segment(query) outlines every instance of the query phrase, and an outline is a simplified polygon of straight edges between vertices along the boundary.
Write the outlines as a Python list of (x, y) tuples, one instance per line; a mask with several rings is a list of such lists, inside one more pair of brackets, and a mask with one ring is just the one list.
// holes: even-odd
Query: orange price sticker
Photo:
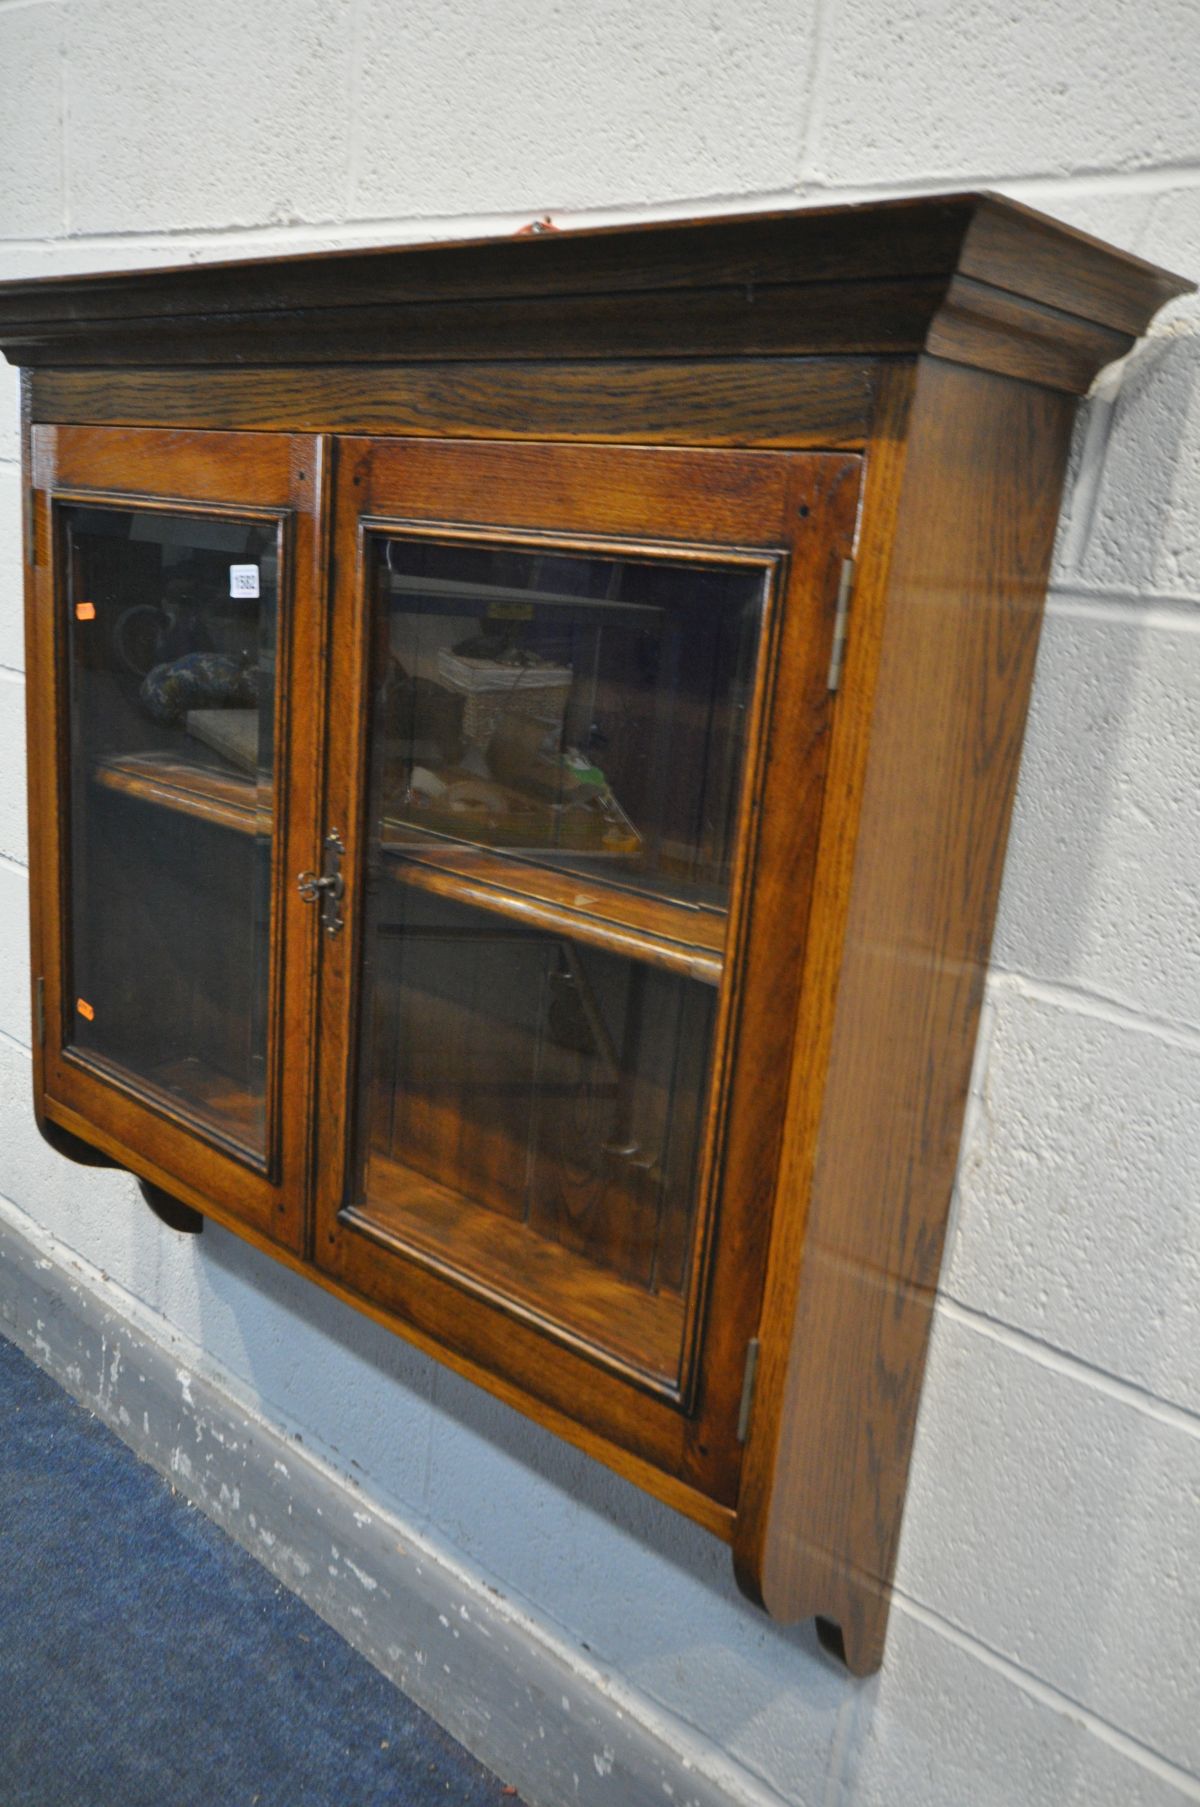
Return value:
[(76, 618), (81, 621), (89, 621), (96, 618), (96, 609), (94, 603), (90, 601), (83, 601), (76, 604), (75, 609)]
[(95, 1011), (93, 1006), (83, 998), (78, 998), (76, 1004), (77, 1012), (86, 1020), (90, 1022), (94, 1020)]

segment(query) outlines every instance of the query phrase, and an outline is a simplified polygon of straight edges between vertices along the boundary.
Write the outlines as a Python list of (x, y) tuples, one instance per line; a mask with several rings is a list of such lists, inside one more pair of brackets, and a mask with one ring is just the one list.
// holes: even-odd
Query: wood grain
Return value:
[(603, 550), (603, 536), (619, 536), (627, 556), (663, 554), (663, 545), (704, 562), (726, 562), (719, 549), (775, 551), (783, 544), (788, 459), (781, 455), (713, 449), (690, 451), (516, 442), (366, 439), (346, 435), (338, 441), (341, 467), (346, 473), (346, 507), (366, 518), (444, 534), (455, 528), (476, 541), (480, 525), (493, 531), (498, 544), (546, 545), (558, 533), (568, 532), (573, 548)]
[(926, 335), (926, 349), (941, 359), (1018, 378), (1075, 394), (1085, 393), (1099, 368), (1124, 356), (1133, 344), (1132, 336), (956, 274)]
[(542, 360), (428, 362), (423, 364), (328, 365), (304, 368), (126, 371), (40, 369), (32, 374), (33, 403), (40, 421), (99, 422), (344, 433), (665, 444), (860, 448), (868, 434), (874, 399), (874, 359), (663, 360), (554, 362)]
[(476, 850), (462, 852), (424, 849), (406, 856), (398, 854), (387, 864), (396, 881), (495, 913), (505, 919), (558, 932), (580, 941), (713, 986), (721, 982), (726, 922), (723, 912), (693, 910), (666, 901), (658, 902), (594, 880), (591, 875), (567, 876), (533, 864)]
[(96, 763), (92, 781), (102, 788), (248, 835), (270, 832), (272, 810), (260, 797), (258, 786), (253, 782), (184, 760), (171, 753), (116, 756)]
[(1189, 279), (1177, 276), (1127, 252), (1116, 253), (1107, 243), (1004, 196), (984, 193), (965, 232), (959, 264), (962, 274), (1005, 290), (1018, 292), (1055, 310), (1085, 318), (1136, 337), (1145, 330), (1150, 318), (1163, 304), (1195, 287)]
[(674, 1394), (684, 1327), (684, 1305), (677, 1291), (651, 1291), (626, 1280), (514, 1219), (483, 1210), (451, 1189), (384, 1157), (371, 1162), (371, 1204), (346, 1213), (348, 1223), (453, 1277), (461, 1276), (479, 1295), (566, 1334), (576, 1345), (614, 1351), (631, 1373), (642, 1373), (651, 1385), (663, 1384)]
[[(1191, 285), (998, 197), (969, 194), (702, 221), (663, 222), (460, 244), (329, 253), (265, 261), (0, 284), (0, 349), (23, 365), (176, 365), (242, 362), (258, 365), (436, 357), (749, 355), (755, 352), (920, 351), (954, 272), (1133, 337), (1166, 299)], [(1024, 287), (1027, 253), (1033, 277)]]
[[(257, 508), (277, 515), (289, 507), (295, 472), (295, 448), (289, 436), (203, 433), (187, 428), (140, 432), (115, 430), (110, 426), (79, 426), (54, 431), (39, 424), (34, 433), (31, 454), (34, 489), (131, 497), (147, 503), (170, 501), (186, 509), (196, 504), (226, 507), (240, 513), (252, 513)], [(300, 479), (311, 487), (312, 477), (302, 474)]]
[[(151, 352), (157, 364), (178, 368), (205, 366), (215, 358), (258, 366), (343, 363), (355, 345), (362, 363), (480, 358), (485, 346), (491, 359), (575, 358), (666, 359), (910, 356), (927, 347), (967, 365), (1037, 380), (1081, 394), (1099, 368), (1130, 349), (1133, 337), (949, 273), (945, 276), (807, 285), (786, 283), (596, 297), (572, 295), (414, 306), (329, 306), (306, 322), (289, 315), (222, 316), (157, 326)], [(138, 322), (100, 329), (83, 321), (58, 326), (50, 346), (31, 336), (13, 348), (25, 362), (36, 366), (51, 357), (61, 367), (142, 366), (148, 354), (145, 328)], [(1012, 316), (1006, 328), (997, 326), (996, 314)]]
[(1070, 406), (1048, 392), (931, 361), (920, 368), (906, 439), (887, 449), (868, 501), (863, 535), (873, 548), (869, 621), (857, 623), (830, 777), (821, 905), (810, 941), (779, 1192), (796, 1200), (785, 1244), (774, 1250), (762, 1328), (776, 1355), (764, 1373), (739, 1510), (736, 1548), (742, 1582), (781, 1617), (819, 1613), (840, 1625), (850, 1668), (866, 1674), (880, 1659), (918, 1397), (956, 1161), (1070, 428)]

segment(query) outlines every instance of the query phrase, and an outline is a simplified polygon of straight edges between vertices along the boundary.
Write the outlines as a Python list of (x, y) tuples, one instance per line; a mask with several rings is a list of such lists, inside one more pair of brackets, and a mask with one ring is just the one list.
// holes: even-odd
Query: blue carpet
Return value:
[(0, 1807), (512, 1807), (500, 1782), (215, 1526), (173, 1494), (163, 1481), (8, 1342), (0, 1337)]

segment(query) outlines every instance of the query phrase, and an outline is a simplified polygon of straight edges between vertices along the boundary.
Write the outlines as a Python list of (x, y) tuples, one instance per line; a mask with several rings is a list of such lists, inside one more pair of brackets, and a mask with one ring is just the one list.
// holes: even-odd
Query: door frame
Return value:
[[(325, 622), (322, 519), (329, 446), (319, 435), (34, 425), (31, 430), (32, 569), (27, 627), (27, 680), (31, 696), (29, 760), (32, 955), (41, 1003), (35, 1080), (40, 1114), (69, 1129), (81, 1122), (95, 1128), (113, 1158), (169, 1190), (174, 1179), (190, 1201), (211, 1199), (223, 1212), (299, 1254), (306, 1248), (317, 927), (295, 890), (295, 873), (316, 863), (320, 813), (319, 704)], [(66, 1045), (69, 961), (70, 745), (66, 579), (58, 510), (76, 503), (278, 522), (281, 530), (276, 657), (266, 1152), (261, 1163), (212, 1135), (128, 1076), (72, 1052)]]
[[(862, 462), (857, 454), (348, 437), (338, 440), (333, 535), (335, 583), (329, 697), (326, 823), (345, 839), (345, 931), (323, 940), (314, 1249), (315, 1264), (475, 1378), (537, 1412), (566, 1416), (727, 1507), (736, 1502), (740, 1460), (738, 1429), (745, 1350), (756, 1329), (821, 806), (830, 702), (827, 679), (841, 563), (851, 550)], [(391, 526), (418, 532), (556, 538), (616, 551), (775, 563), (780, 574), (761, 653), (731, 903), (723, 1013), (710, 1096), (725, 1098), (720, 1140), (712, 1149), (714, 1195), (695, 1298), (694, 1357), (686, 1385), (670, 1397), (411, 1252), (368, 1232), (343, 1209), (349, 1175), (364, 871), (370, 637), (369, 538)]]

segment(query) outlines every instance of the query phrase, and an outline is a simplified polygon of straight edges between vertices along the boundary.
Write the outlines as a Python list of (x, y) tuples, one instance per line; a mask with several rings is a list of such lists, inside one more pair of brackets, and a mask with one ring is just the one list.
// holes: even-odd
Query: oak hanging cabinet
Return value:
[(743, 1588), (781, 1618), (812, 1614), (857, 1673), (878, 1665), (926, 1343), (1072, 417), (1078, 396), (1186, 283), (994, 196), (957, 196), (883, 205), (0, 285), (0, 346), (24, 370), (30, 827), (36, 1113), (46, 1139), (78, 1160), (124, 1165), (177, 1226), (213, 1217), (445, 1361), (729, 1541)]

